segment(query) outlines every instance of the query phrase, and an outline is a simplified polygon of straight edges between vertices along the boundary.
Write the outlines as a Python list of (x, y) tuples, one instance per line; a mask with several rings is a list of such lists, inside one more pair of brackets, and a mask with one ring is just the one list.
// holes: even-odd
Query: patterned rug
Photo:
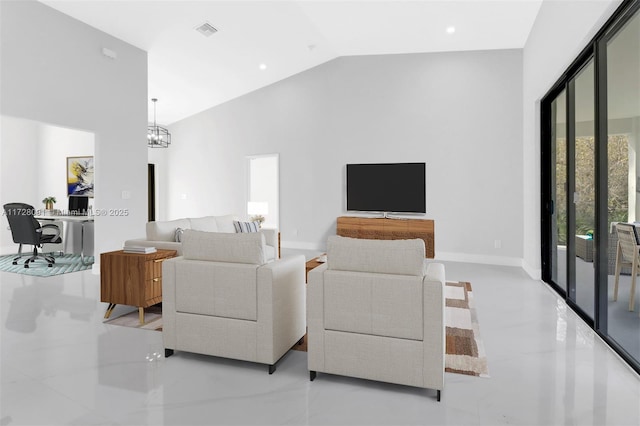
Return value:
[(470, 282), (447, 282), (445, 288), (446, 305), (445, 309), (446, 341), (445, 371), (448, 372), (483, 377), (489, 377), (486, 354), (480, 335), (479, 325)]
[[(489, 377), (486, 355), (483, 343), (480, 337), (479, 327), (473, 297), (471, 285), (469, 282), (447, 282), (445, 288), (445, 297), (446, 301), (445, 314), (446, 336), (445, 372), (482, 377)], [(294, 345), (292, 349), (307, 352), (307, 340), (305, 335), (304, 343), (300, 345)]]
[(13, 265), (12, 262), (16, 254), (0, 256), (0, 271), (37, 276), (43, 277), (54, 276), (67, 273), (82, 271), (91, 268), (94, 261), (94, 256), (85, 256), (85, 261), (88, 265), (82, 264), (80, 255), (70, 254), (55, 256), (55, 264), (50, 268), (44, 259), (29, 264), (29, 268), (24, 268), (23, 262), (27, 257), (23, 255), (23, 259), (19, 260), (17, 265)]
[[(489, 377), (486, 354), (480, 335), (479, 326), (470, 282), (447, 282), (445, 288), (446, 305), (445, 309), (446, 341), (445, 372), (482, 377)], [(140, 328), (158, 331), (162, 331), (162, 316), (161, 305), (155, 305), (145, 309), (145, 325), (139, 325), (138, 310), (104, 322), (109, 324)], [(307, 352), (307, 339), (305, 334), (303, 345), (294, 345), (292, 349)]]

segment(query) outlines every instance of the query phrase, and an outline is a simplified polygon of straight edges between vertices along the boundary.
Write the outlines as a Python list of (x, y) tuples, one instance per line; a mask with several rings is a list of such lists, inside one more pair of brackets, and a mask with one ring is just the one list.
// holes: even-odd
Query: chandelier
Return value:
[(156, 124), (156, 102), (159, 100), (156, 98), (152, 98), (151, 100), (154, 104), (154, 118), (153, 125), (148, 126), (147, 142), (149, 148), (167, 148), (171, 143), (171, 135), (167, 129)]

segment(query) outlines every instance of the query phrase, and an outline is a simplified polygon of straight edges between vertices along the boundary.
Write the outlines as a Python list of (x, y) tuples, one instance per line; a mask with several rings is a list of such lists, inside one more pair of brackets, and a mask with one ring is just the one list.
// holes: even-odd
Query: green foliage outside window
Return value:
[[(580, 137), (576, 139), (575, 161), (576, 173), (575, 190), (577, 200), (575, 204), (576, 214), (576, 235), (585, 235), (595, 229), (595, 141), (593, 137)], [(626, 135), (613, 135), (608, 137), (608, 223), (615, 222), (626, 222), (628, 218), (629, 162), (629, 154), (628, 139)], [(556, 216), (558, 228), (558, 245), (566, 245), (567, 239), (566, 178), (566, 139), (556, 139)]]

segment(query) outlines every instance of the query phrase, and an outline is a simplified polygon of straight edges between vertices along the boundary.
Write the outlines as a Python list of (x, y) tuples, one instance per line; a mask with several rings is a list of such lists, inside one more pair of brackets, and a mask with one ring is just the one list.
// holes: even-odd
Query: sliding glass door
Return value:
[(595, 176), (595, 100), (594, 67), (592, 58), (569, 83), (569, 115), (571, 124), (568, 129), (571, 160), (569, 169), (572, 195), (570, 228), (574, 246), (571, 259), (572, 264), (568, 298), (579, 307), (588, 318), (594, 319), (595, 293), (595, 266), (594, 262), (595, 230), (595, 189), (596, 185)]
[[(640, 221), (640, 185), (640, 171), (637, 152), (640, 147), (640, 11), (637, 11), (632, 18), (624, 23), (606, 42), (606, 106), (607, 152), (608, 224), (614, 233), (616, 222), (631, 222)], [(611, 267), (608, 272), (607, 322), (607, 334), (628, 353), (637, 360), (640, 360), (640, 286), (636, 287), (635, 295), (631, 293), (631, 278), (629, 268), (624, 268), (619, 279), (619, 292), (617, 300), (613, 301), (613, 285), (615, 278), (615, 234), (610, 235), (611, 246), (608, 251)], [(634, 311), (630, 310), (630, 299), (635, 299)]]
[(566, 120), (566, 90), (563, 90), (551, 103), (551, 137), (550, 160), (551, 164), (550, 173), (550, 197), (549, 210), (551, 223), (551, 279), (561, 293), (565, 293), (567, 289), (568, 264), (567, 259), (567, 216), (567, 151)]
[(585, 321), (633, 367), (640, 372), (640, 276), (634, 293), (631, 284), (631, 269), (625, 266), (621, 268), (617, 301), (613, 296), (613, 285), (616, 280), (617, 244), (616, 224), (620, 222), (635, 222), (640, 236), (640, 168), (637, 154), (640, 147), (640, 0), (625, 1), (544, 98), (541, 103), (542, 229), (542, 279), (549, 283)]

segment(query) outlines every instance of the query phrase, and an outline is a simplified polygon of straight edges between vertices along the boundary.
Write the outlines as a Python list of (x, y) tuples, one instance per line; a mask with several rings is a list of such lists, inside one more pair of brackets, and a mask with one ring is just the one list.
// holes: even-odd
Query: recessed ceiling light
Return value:
[(265, 70), (267, 68), (266, 64), (262, 63), (259, 65), (259, 69), (261, 70)]
[(446, 32), (449, 34), (451, 34), (455, 33), (456, 30), (454, 26), (450, 26), (446, 28)]

